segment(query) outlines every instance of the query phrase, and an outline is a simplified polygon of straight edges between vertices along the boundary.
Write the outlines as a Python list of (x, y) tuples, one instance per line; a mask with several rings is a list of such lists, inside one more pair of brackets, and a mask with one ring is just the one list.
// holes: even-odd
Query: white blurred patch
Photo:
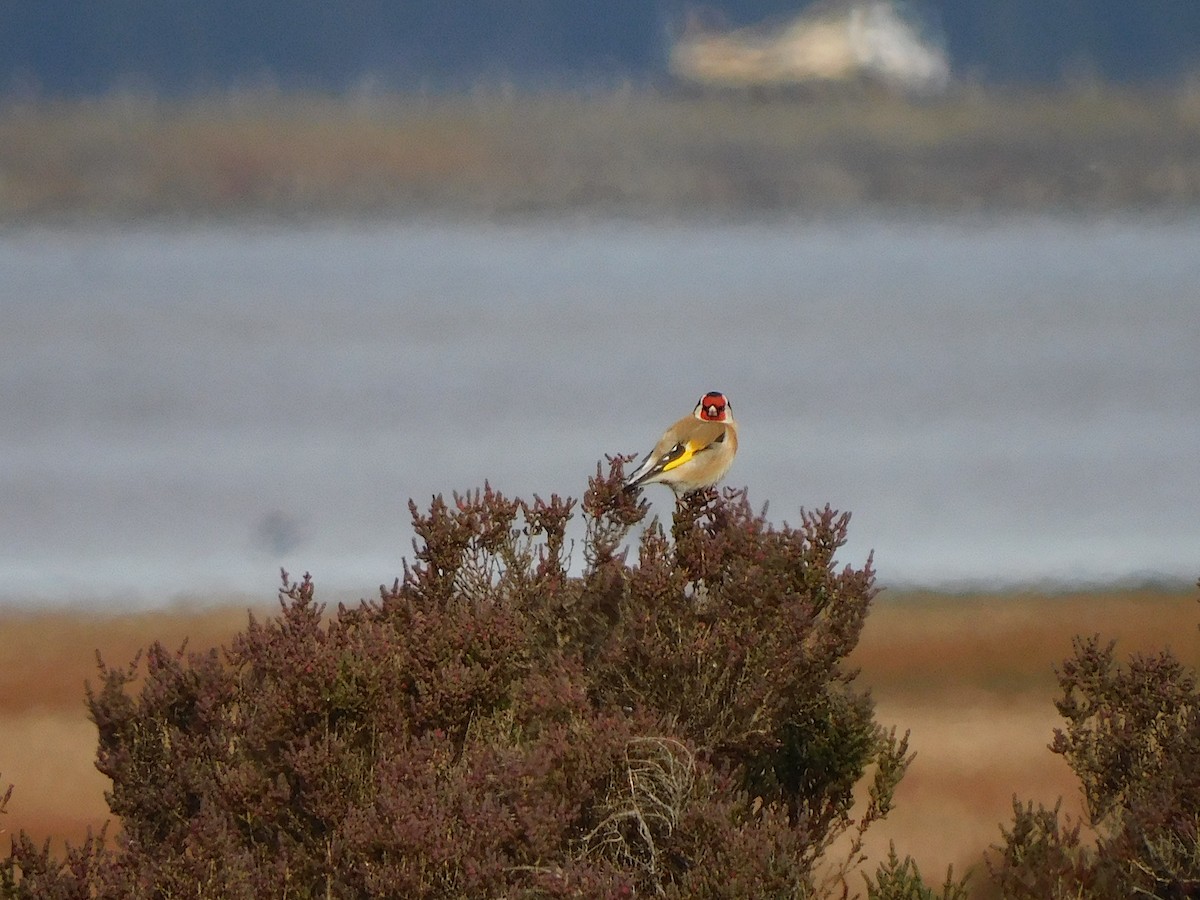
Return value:
[(928, 93), (942, 91), (950, 81), (950, 62), (943, 43), (915, 16), (911, 7), (889, 0), (853, 0), (831, 4), (819, 4), (784, 22), (723, 31), (700, 23), (700, 16), (692, 16), (670, 48), (669, 66), (673, 75), (685, 81), (716, 87), (764, 87), (872, 80), (901, 91)]

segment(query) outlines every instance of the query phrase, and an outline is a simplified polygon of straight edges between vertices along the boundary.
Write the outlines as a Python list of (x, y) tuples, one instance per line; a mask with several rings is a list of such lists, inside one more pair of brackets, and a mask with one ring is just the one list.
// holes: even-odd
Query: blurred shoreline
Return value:
[(1138, 89), (1089, 83), (1037, 91), (960, 86), (938, 97), (910, 98), (863, 86), (815, 91), (707, 92), (641, 88), (529, 92), (494, 87), (465, 94), (304, 95), (262, 90), (173, 100), (131, 92), (84, 100), (0, 98), (0, 225), (225, 219), (306, 220), (427, 217), (503, 219), (571, 215), (664, 219), (877, 213), (937, 215), (1016, 213), (1102, 215), (1131, 212), (1168, 215), (1194, 210), (1200, 200), (1200, 82)]

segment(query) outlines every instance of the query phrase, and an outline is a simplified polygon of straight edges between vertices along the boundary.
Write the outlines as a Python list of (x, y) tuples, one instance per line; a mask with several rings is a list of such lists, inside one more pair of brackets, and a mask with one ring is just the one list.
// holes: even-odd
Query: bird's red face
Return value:
[(724, 422), (729, 420), (731, 416), (731, 406), (724, 395), (719, 392), (708, 392), (698, 402), (694, 415), (700, 420), (714, 422)]

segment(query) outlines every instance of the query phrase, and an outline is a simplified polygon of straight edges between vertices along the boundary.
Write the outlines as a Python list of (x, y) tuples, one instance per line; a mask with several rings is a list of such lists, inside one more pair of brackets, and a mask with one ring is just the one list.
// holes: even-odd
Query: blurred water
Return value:
[[(349, 225), (275, 230), (235, 226), (152, 230), (24, 230), (0, 234), (0, 591), (4, 603), (80, 602), (158, 605), (181, 593), (248, 591), (272, 597), (278, 565), (314, 572), (319, 585), (368, 596), (412, 555), (406, 500), (490, 483), (508, 494), (579, 494), (605, 452), (641, 452), (706, 389), (727, 391), (742, 426), (742, 449), (729, 478), (780, 521), (827, 502), (855, 513), (843, 561), (860, 565), (872, 547), (883, 584), (1196, 577), (1200, 566), (1200, 222), (1012, 220), (972, 223), (938, 221), (675, 225), (561, 221), (519, 225)], [(668, 514), (671, 492), (652, 487), (654, 506)]]

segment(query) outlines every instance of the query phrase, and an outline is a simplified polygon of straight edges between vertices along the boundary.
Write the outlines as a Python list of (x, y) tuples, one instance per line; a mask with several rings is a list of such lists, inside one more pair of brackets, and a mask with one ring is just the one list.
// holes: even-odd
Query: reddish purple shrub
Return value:
[(1074, 655), (1057, 672), (1063, 695), (1055, 704), (1065, 720), (1065, 728), (1056, 730), (1050, 750), (1063, 756), (1079, 779), (1086, 805), (1085, 822), (1060, 821), (1059, 808), (1024, 806), (1014, 800), (1014, 821), (990, 866), (993, 880), (1006, 897), (1052, 900), (1077, 897), (1106, 898), (1150, 897), (1177, 900), (1200, 897), (1200, 700), (1196, 673), (1168, 652), (1132, 658), (1124, 667), (1115, 661), (1114, 644), (1076, 638)]
[[(886, 811), (909, 759), (906, 742), (874, 723), (871, 703), (843, 662), (859, 638), (874, 592), (871, 566), (837, 568), (849, 517), (831, 511), (803, 513), (798, 527), (773, 527), (737, 492), (692, 496), (678, 505), (670, 537), (653, 521), (629, 549), (630, 534), (649, 508), (621, 489), (623, 457), (593, 479), (582, 504), (587, 526), (581, 575), (568, 572), (566, 529), (575, 501), (509, 500), (490, 488), (411, 509), (417, 538), (414, 562), (378, 600), (326, 615), (308, 578), (285, 586), (278, 618), (255, 621), (220, 654), (169, 653), (157, 644), (129, 668), (105, 667), (87, 700), (99, 734), (98, 768), (113, 781), (109, 805), (122, 824), (113, 848), (91, 840), (59, 865), (23, 838), (14, 845), (0, 895), (26, 897), (623, 897), (800, 897), (848, 890), (846, 875), (860, 863), (861, 834)], [(851, 820), (852, 787), (873, 767), (869, 808)], [(826, 859), (832, 839), (849, 831), (852, 849), (846, 859)]]

